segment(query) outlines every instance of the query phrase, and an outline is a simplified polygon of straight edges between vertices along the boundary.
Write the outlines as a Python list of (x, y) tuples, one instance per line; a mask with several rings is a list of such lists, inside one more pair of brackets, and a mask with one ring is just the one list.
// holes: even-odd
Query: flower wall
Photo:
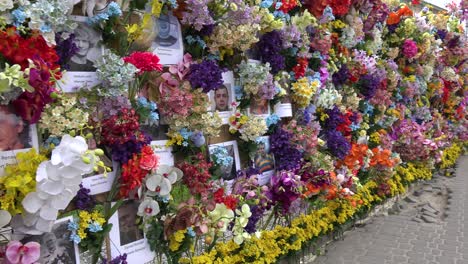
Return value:
[(446, 169), (454, 164), (468, 138), (467, 99), (468, 68), (465, 24), (468, 12), (468, 3), (450, 4), (444, 12), (435, 12), (416, 1), (406, 4), (393, 0), (301, 1), (297, 0), (229, 1), (220, 0), (56, 1), (0, 1), (0, 229), (0, 257), (6, 263), (32, 263), (60, 259), (66, 263), (210, 263), (272, 263), (284, 256), (307, 246), (310, 241), (370, 209), (374, 205), (403, 192), (412, 181), (430, 179), (433, 169)]

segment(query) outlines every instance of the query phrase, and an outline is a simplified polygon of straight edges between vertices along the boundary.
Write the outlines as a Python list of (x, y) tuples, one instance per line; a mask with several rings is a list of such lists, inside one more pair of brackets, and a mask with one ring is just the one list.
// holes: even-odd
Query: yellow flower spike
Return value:
[(156, 17), (159, 17), (160, 16), (163, 5), (159, 0), (153, 0), (152, 5), (151, 13)]

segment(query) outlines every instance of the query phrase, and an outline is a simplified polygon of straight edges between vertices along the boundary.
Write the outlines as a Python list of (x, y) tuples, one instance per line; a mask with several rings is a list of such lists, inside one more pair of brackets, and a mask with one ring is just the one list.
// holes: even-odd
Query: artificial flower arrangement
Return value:
[[(0, 241), (9, 263), (32, 263), (41, 259), (41, 244), (20, 242), (23, 236), (50, 232), (57, 218), (72, 214), (73, 220), (68, 223), (68, 242), (78, 244), (81, 252), (91, 254), (93, 263), (129, 263), (135, 261), (135, 254), (129, 251), (109, 256), (102, 248), (116, 227), (110, 220), (128, 200), (137, 204), (133, 223), (145, 236), (144, 245), (158, 262), (179, 263), (240, 263), (257, 261), (272, 263), (279, 257), (302, 248), (303, 244), (366, 211), (374, 204), (405, 191), (405, 187), (414, 180), (431, 178), (431, 168), (451, 166), (462, 148), (451, 143), (468, 139), (466, 120), (466, 36), (462, 26), (467, 14), (451, 5), (448, 13), (435, 14), (426, 8), (414, 13), (411, 6), (391, 1), (220, 1), (216, 0), (190, 1), (159, 0), (137, 1), (111, 1), (107, 5), (85, 6), (88, 24), (102, 33), (106, 50), (94, 63), (99, 84), (93, 87), (79, 87), (72, 95), (61, 91), (61, 79), (71, 59), (79, 50), (73, 31), (76, 25), (69, 19), (74, 1), (5, 1), (0, 8), (0, 122), (38, 124), (45, 149), (15, 153), (17, 164), (7, 165), (0, 178), (0, 227), (10, 225), (19, 237)], [(243, 168), (230, 180), (220, 178), (223, 167), (233, 167), (234, 159), (225, 148), (208, 149), (213, 139), (226, 138), (228, 129), (239, 141), (241, 157), (252, 157), (259, 144), (268, 145), (275, 166), (266, 184), (259, 184), (264, 175), (256, 168)], [(164, 27), (166, 16), (172, 14), (180, 25), (186, 53), (177, 63), (163, 65), (158, 55), (148, 48)], [(224, 85), (223, 74), (231, 69), (239, 81), (229, 99), (237, 99), (226, 127), (217, 111), (210, 111), (211, 93)], [(265, 100), (272, 105), (287, 99), (293, 103), (294, 116), (288, 120), (278, 114), (257, 114), (247, 111), (253, 100)], [(115, 177), (106, 198), (90, 196), (91, 190), (82, 186), (83, 177), (94, 171)], [(168, 125), (166, 147), (172, 146), (176, 158), (173, 164), (164, 164), (165, 159), (152, 144), (152, 136), (164, 123)], [(103, 161), (105, 153), (110, 155), (116, 168), (114, 173)], [(167, 27), (173, 30), (173, 20)]]

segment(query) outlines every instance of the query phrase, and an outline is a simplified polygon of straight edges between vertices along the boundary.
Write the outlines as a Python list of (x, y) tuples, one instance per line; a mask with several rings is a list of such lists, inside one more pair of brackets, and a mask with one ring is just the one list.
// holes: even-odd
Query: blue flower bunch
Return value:
[(106, 12), (100, 13), (90, 18), (88, 18), (87, 23), (91, 25), (97, 24), (103, 21), (106, 21), (114, 17), (118, 17), (122, 15), (122, 12), (120, 6), (115, 2), (111, 2), (108, 6)]
[(233, 157), (230, 156), (226, 148), (224, 147), (216, 147), (211, 151), (211, 155), (213, 158), (215, 164), (222, 166), (229, 166), (233, 161)]
[(140, 96), (136, 101), (136, 106), (135, 108), (138, 113), (140, 116), (141, 120), (145, 120), (150, 124), (148, 125), (152, 125), (156, 124), (159, 119), (159, 115), (156, 111), (157, 109), (157, 105), (154, 101), (150, 101), (146, 98), (142, 96)]
[(265, 119), (267, 127), (269, 127), (278, 123), (281, 119), (277, 114), (273, 114), (269, 116)]

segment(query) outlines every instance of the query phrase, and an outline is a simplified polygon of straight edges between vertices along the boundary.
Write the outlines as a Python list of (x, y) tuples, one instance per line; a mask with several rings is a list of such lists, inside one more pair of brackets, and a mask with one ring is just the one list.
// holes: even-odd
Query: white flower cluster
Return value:
[[(59, 210), (64, 210), (68, 205), (79, 190), (79, 185), (82, 180), (82, 175), (92, 172), (95, 165), (96, 158), (88, 152), (88, 146), (84, 138), (79, 136), (73, 138), (69, 135), (65, 135), (62, 139), (61, 143), (53, 150), (51, 160), (43, 162), (39, 165), (36, 175), (37, 186), (35, 191), (30, 193), (23, 199), (22, 204), (25, 211), (22, 215), (16, 215), (11, 224), (15, 230), (22, 233), (34, 235), (50, 232), (57, 217)], [(90, 154), (84, 157), (88, 153)]]
[(239, 131), (241, 135), (240, 138), (246, 142), (251, 141), (256, 141), (258, 137), (262, 136), (263, 135), (267, 132), (268, 128), (266, 124), (266, 122), (264, 118), (259, 116), (251, 116), (247, 122), (243, 125)]
[(123, 59), (117, 55), (108, 50), (106, 50), (103, 55), (96, 61), (94, 65), (97, 69), (96, 73), (97, 73), (98, 78), (102, 81), (103, 89), (98, 89), (98, 94), (101, 96), (118, 96), (122, 94), (127, 91), (129, 83), (134, 80), (135, 74), (139, 71), (134, 65), (129, 63), (125, 63)]

